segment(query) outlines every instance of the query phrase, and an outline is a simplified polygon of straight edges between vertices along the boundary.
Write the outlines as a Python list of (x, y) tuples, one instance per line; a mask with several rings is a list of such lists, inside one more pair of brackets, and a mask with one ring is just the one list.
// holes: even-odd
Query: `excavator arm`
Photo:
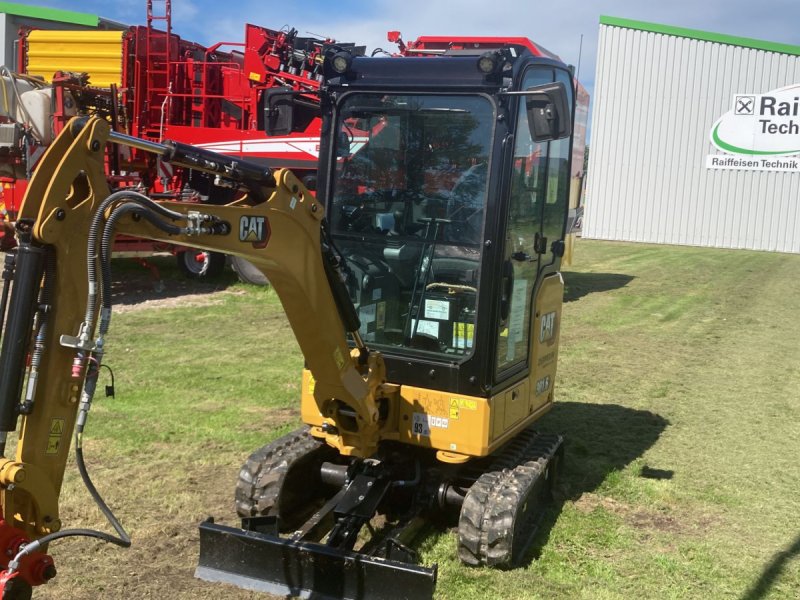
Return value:
[[(177, 144), (155, 144), (111, 132), (105, 120), (93, 119), (74, 120), (46, 152), (30, 184), (17, 221), (19, 243), (13, 287), (4, 289), (3, 313), (8, 309), (0, 359), (0, 439), (5, 451), (5, 437), (22, 420), (15, 458), (0, 458), (0, 558), (5, 599), (12, 589), (41, 584), (56, 573), (44, 549), (61, 528), (57, 504), (73, 430), (77, 448), (93, 396), (111, 315), (108, 261), (113, 237), (118, 233), (245, 257), (265, 273), (277, 292), (315, 382), (314, 395), (323, 423), (311, 431), (346, 456), (370, 457), (376, 450), (379, 437), (378, 397), (386, 376), (380, 354), (368, 352), (358, 336), (358, 319), (341, 284), (333, 248), (326, 239), (323, 207), (287, 169), (271, 173), (246, 162)], [(166, 160), (215, 174), (243, 191), (238, 200), (226, 205), (155, 201), (130, 191), (110, 192), (104, 173), (105, 147), (112, 140), (156, 151)], [(42, 547), (22, 552), (28, 542), (39, 539)], [(355, 337), (357, 349), (348, 349), (347, 330)], [(337, 416), (341, 411), (351, 416), (344, 425)]]

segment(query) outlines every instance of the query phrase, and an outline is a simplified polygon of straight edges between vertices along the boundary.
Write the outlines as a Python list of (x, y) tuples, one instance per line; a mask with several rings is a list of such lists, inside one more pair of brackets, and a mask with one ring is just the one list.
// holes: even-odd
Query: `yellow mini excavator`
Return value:
[[(334, 50), (326, 56), (320, 97), (324, 121), (316, 196), (291, 174), (175, 142), (156, 143), (117, 134), (100, 118), (75, 118), (48, 150), (31, 182), (16, 225), (19, 248), (6, 259), (0, 317), (4, 323), (0, 363), (0, 446), (20, 426), (16, 456), (0, 458), (0, 588), (3, 600), (26, 597), (56, 574), (47, 546), (65, 536), (91, 536), (127, 547), (131, 540), (90, 481), (81, 445), (103, 358), (112, 312), (110, 259), (114, 236), (124, 234), (244, 257), (265, 274), (277, 292), (305, 359), (301, 404), (303, 428), (255, 451), (241, 469), (234, 496), (242, 527), (202, 522), (199, 578), (269, 592), (319, 598), (419, 598), (433, 595), (437, 567), (418, 565), (411, 540), (420, 523), (438, 514), (457, 520), (458, 556), (468, 565), (512, 566), (523, 560), (563, 455), (561, 437), (530, 428), (552, 405), (563, 291), (560, 271), (572, 176), (574, 83), (572, 71), (556, 59), (533, 55), (523, 44), (488, 48), (475, 45), (436, 57), (366, 58)], [(111, 192), (103, 171), (107, 143), (131, 145), (237, 190), (234, 201), (222, 205), (151, 199), (126, 188)], [(78, 468), (90, 492), (116, 533), (62, 527), (58, 499), (73, 432)], [(277, 89), (265, 96), (261, 118), (268, 135), (290, 135), (308, 108), (290, 89)]]

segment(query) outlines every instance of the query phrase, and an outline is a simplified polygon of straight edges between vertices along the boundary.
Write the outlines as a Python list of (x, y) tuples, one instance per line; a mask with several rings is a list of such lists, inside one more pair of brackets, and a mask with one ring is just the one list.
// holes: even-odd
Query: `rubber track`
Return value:
[(519, 562), (531, 542), (542, 513), (538, 501), (530, 498), (539, 479), (546, 471), (548, 464), (564, 441), (561, 436), (539, 434), (533, 430), (525, 430), (487, 462), (481, 461), (481, 466), (486, 470), (479, 475), (464, 499), (458, 525), (458, 554), (463, 563), (475, 566), (484, 565), (500, 567), (510, 567)]
[(235, 502), (238, 515), (244, 517), (268, 515), (277, 516), (288, 526), (292, 520), (290, 515), (279, 514), (279, 501), (284, 481), (291, 467), (295, 465), (310, 454), (323, 448), (324, 443), (312, 437), (307, 426), (280, 438), (252, 453), (240, 470), (235, 492)]

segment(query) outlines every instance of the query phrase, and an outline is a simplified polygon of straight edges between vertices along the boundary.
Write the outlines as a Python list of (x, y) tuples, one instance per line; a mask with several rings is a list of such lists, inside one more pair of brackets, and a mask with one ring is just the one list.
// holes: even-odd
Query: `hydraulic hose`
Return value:
[[(158, 214), (171, 219), (185, 219), (184, 215), (164, 208), (143, 195), (134, 192), (122, 191), (111, 195), (102, 202), (90, 226), (87, 265), (89, 284), (89, 304), (86, 315), (87, 332), (92, 330), (95, 317), (95, 306), (97, 295), (97, 243), (101, 226), (103, 231), (99, 256), (102, 276), (102, 298), (103, 314), (98, 331), (100, 339), (107, 330), (110, 320), (111, 295), (110, 290), (110, 259), (115, 225), (122, 216), (129, 213), (138, 214), (163, 231), (170, 234), (180, 234), (182, 229), (159, 218)], [(78, 528), (51, 533), (28, 544), (15, 555), (8, 565), (8, 573), (16, 571), (23, 556), (38, 550), (46, 544), (59, 539), (76, 536), (91, 537), (126, 548), (131, 546), (130, 536), (105, 502), (88, 474), (83, 453), (82, 439), (98, 377), (103, 352), (101, 344), (90, 360), (75, 429), (75, 445), (76, 461), (82, 481), (100, 510), (115, 531), (116, 535), (92, 529)], [(113, 209), (103, 228), (104, 212), (110, 205), (124, 200), (129, 202)], [(44, 291), (41, 298), (50, 298)]]
[[(101, 297), (102, 313), (99, 334), (104, 335), (107, 331), (110, 318), (111, 300), (111, 289), (110, 284), (111, 280), (110, 263), (112, 247), (116, 224), (122, 216), (131, 213), (139, 215), (150, 223), (166, 233), (172, 235), (176, 235), (182, 232), (182, 228), (164, 221), (151, 211), (135, 203), (127, 203), (115, 208), (110, 215), (103, 232), (101, 244), (100, 257), (102, 288)], [(180, 213), (175, 213), (184, 218)]]
[(75, 437), (76, 461), (83, 482), (98, 507), (116, 532), (117, 536), (101, 531), (85, 528), (76, 528), (55, 532), (44, 536), (26, 545), (14, 557), (9, 563), (7, 569), (9, 573), (16, 571), (23, 556), (39, 550), (43, 546), (55, 540), (73, 536), (91, 537), (125, 548), (130, 547), (132, 542), (130, 537), (97, 490), (88, 473), (85, 463), (82, 446), (82, 438), (85, 421), (85, 416), (83, 422), (76, 428)]
[(89, 285), (89, 296), (84, 321), (90, 330), (94, 323), (96, 315), (97, 283), (97, 248), (100, 229), (104, 229), (105, 211), (115, 203), (123, 201), (133, 202), (148, 208), (169, 219), (178, 220), (186, 219), (183, 214), (165, 208), (143, 194), (127, 190), (121, 190), (109, 195), (100, 205), (93, 218), (89, 228), (88, 239), (87, 266), (87, 273)]

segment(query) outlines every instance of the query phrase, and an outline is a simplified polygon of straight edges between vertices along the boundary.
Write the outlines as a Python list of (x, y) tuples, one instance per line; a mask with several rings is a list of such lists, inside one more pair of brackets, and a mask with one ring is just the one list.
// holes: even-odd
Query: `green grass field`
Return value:
[[(547, 514), (527, 565), (508, 572), (463, 567), (455, 558), (455, 533), (432, 529), (418, 544), (426, 563), (439, 563), (438, 597), (445, 599), (572, 598), (799, 598), (800, 587), (800, 256), (582, 241), (577, 246), (576, 266), (567, 270), (556, 407), (541, 423), (541, 429), (565, 433), (567, 458), (558, 504)], [(135, 548), (125, 551), (91, 541), (69, 539), (51, 546), (61, 573), (38, 598), (264, 598), (256, 594), (192, 579), (197, 556), (197, 523), (209, 515), (234, 524), (232, 497), (239, 466), (249, 452), (297, 426), (302, 358), (273, 292), (239, 285), (230, 280), (191, 305), (176, 301), (114, 314), (106, 363), (116, 370), (116, 398), (97, 401), (87, 429), (86, 456), (98, 487), (132, 534)], [(106, 527), (71, 465), (65, 483), (61, 515), (66, 526)], [(137, 285), (137, 272), (125, 270), (130, 285)], [(167, 283), (177, 275), (163, 268)]]

